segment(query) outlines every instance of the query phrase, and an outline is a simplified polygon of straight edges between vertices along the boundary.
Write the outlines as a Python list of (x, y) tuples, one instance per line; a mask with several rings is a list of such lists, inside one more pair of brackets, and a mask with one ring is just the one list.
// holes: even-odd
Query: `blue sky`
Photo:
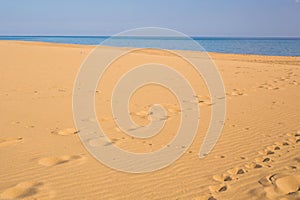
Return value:
[(179, 31), (192, 36), (289, 36), (291, 37), (300, 36), (300, 0), (97, 0), (23, 0), (0, 0), (0, 35), (111, 35), (128, 29), (151, 26), (169, 28)]

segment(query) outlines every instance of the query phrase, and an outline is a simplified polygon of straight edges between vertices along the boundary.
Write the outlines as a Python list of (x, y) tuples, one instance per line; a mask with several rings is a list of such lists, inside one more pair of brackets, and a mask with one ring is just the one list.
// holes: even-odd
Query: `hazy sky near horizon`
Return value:
[(188, 0), (184, 1), (176, 0), (80, 0), (53, 0), (49, 1), (33, 0), (20, 1), (16, 0), (0, 0), (0, 35), (110, 35), (133, 28), (144, 27), (162, 27), (176, 30), (192, 36), (279, 36), (300, 37), (300, 0)]

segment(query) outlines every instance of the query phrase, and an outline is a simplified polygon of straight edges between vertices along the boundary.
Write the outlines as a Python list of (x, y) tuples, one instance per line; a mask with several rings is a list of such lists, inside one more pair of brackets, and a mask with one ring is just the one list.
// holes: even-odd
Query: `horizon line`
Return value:
[[(177, 38), (175, 37), (180, 38), (180, 36), (137, 36), (139, 35), (125, 36), (107, 35), (1, 35), (0, 33), (0, 37), (139, 37), (150, 38), (163, 37), (167, 37), (171, 38), (172, 37)], [(300, 39), (300, 36), (190, 36), (188, 37), (195, 38), (239, 38), (243, 39), (256, 38), (262, 38), (269, 39), (267, 38), (274, 39), (286, 38), (295, 39)]]

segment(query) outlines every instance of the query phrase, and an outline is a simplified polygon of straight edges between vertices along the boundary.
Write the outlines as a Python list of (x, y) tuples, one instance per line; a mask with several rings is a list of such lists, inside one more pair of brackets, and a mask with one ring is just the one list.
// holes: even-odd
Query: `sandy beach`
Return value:
[[(207, 129), (212, 107), (206, 86), (201, 78), (191, 69), (186, 68), (171, 55), (165, 55), (153, 50), (146, 50), (134, 52), (127, 58), (122, 59), (107, 71), (103, 79), (99, 83), (95, 97), (97, 115), (99, 122), (107, 133), (112, 142), (121, 148), (134, 152), (151, 152), (160, 148), (173, 138), (180, 120), (180, 108), (173, 94), (158, 86), (148, 86), (136, 92), (130, 102), (130, 115), (137, 124), (144, 125), (150, 121), (147, 117), (149, 106), (158, 102), (165, 106), (169, 117), (163, 130), (157, 135), (149, 139), (136, 139), (122, 133), (115, 123), (109, 108), (109, 95), (119, 76), (129, 70), (132, 64), (153, 59), (170, 64), (183, 73), (196, 91), (201, 115), (199, 129), (196, 137), (191, 146), (182, 157), (168, 167), (151, 173), (133, 174), (117, 171), (107, 167), (91, 156), (82, 144), (73, 121), (72, 102), (72, 92), (78, 70), (93, 48), (92, 46), (13, 41), (0, 41), (0, 195), (0, 199), (183, 199), (191, 200), (261, 199), (300, 199), (300, 57), (245, 55), (213, 53), (208, 53), (216, 64), (223, 80), (226, 91), (227, 111), (223, 132), (212, 152), (203, 159), (198, 159), (198, 153)], [(190, 57), (195, 57), (199, 53), (190, 51)], [(116, 51), (117, 47), (101, 47)]]

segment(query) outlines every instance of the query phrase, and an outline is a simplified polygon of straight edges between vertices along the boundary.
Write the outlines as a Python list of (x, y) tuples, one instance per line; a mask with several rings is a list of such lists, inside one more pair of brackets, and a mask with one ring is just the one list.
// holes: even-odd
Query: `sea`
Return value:
[[(300, 38), (280, 38), (258, 37), (253, 38), (227, 37), (192, 37), (188, 39), (187, 38), (171, 37), (136, 37), (132, 36), (122, 37), (114, 37), (113, 39), (109, 36), (0, 36), (0, 40), (36, 41), (41, 42), (59, 43), (68, 44), (98, 45), (125, 47), (159, 48), (173, 50), (183, 50), (215, 52), (239, 54), (250, 54), (276, 56), (300, 56)], [(194, 45), (195, 42), (198, 45)]]

